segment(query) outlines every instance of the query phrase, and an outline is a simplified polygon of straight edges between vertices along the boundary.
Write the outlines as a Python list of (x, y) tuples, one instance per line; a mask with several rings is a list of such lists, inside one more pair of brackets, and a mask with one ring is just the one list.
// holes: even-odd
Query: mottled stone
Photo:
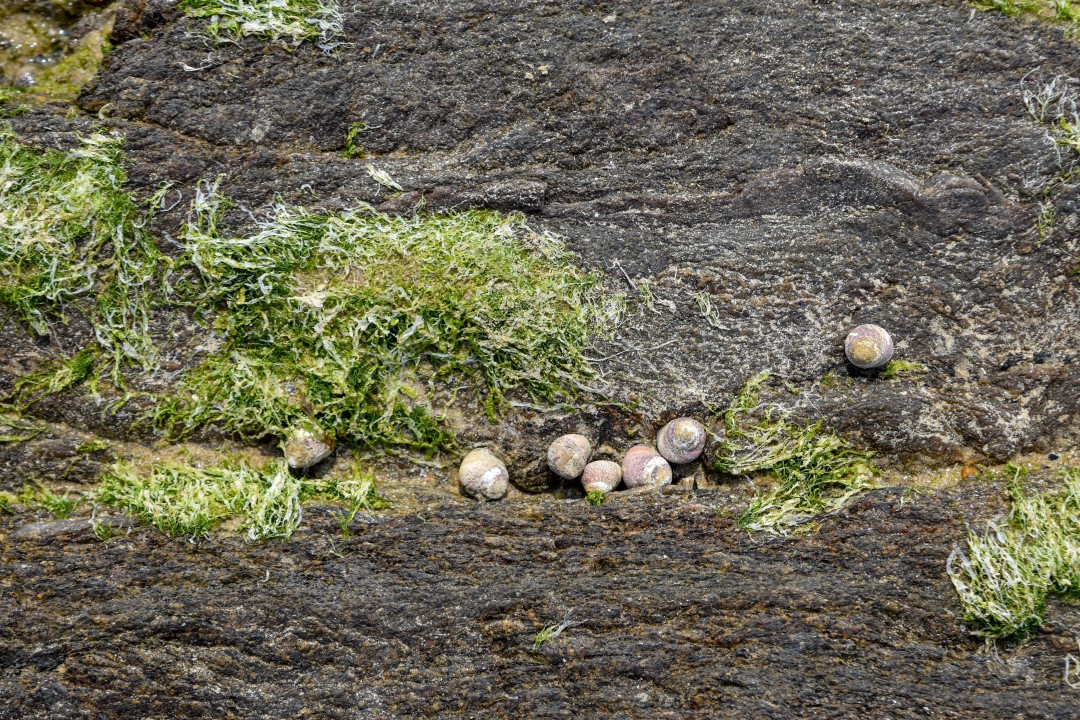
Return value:
[(705, 446), (707, 435), (704, 426), (694, 418), (682, 417), (671, 421), (664, 426), (657, 435), (657, 449), (660, 454), (671, 463), (682, 464), (691, 462), (700, 456)]
[(506, 495), (509, 485), (509, 473), (504, 463), (486, 448), (478, 448), (469, 452), (463, 459), (459, 469), (459, 481), (464, 491), (471, 497), (481, 500), (499, 500)]
[(567, 434), (558, 438), (551, 443), (547, 452), (547, 463), (552, 472), (565, 479), (575, 479), (581, 475), (589, 460), (592, 450), (590, 441), (585, 436), (578, 434)]

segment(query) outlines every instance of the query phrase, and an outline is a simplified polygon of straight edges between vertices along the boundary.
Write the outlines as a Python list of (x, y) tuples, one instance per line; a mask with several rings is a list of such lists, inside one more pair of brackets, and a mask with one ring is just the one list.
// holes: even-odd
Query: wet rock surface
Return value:
[[(286, 544), (245, 545), (240, 540), (216, 540), (194, 545), (140, 529), (100, 544), (86, 530), (80, 542), (57, 535), (26, 539), (25, 516), (0, 517), (0, 587), (6, 611), (0, 616), (0, 718), (111, 717), (557, 717), (584, 713), (594, 717), (848, 717), (1067, 718), (1075, 713), (1076, 695), (1062, 684), (1063, 654), (1075, 649), (1076, 606), (1054, 605), (1050, 625), (1035, 639), (1008, 653), (990, 654), (963, 630), (943, 565), (966, 520), (979, 521), (1002, 509), (998, 489), (982, 484), (907, 500), (901, 490), (874, 491), (810, 538), (789, 541), (747, 536), (709, 506), (727, 501), (721, 493), (703, 493), (693, 499), (640, 497), (595, 508), (584, 503), (544, 502), (440, 506), (353, 524), (350, 538), (337, 536), (337, 522), (311, 508), (303, 531)], [(534, 650), (536, 633), (566, 620), (566, 630)]]
[[(81, 116), (37, 106), (9, 120), (24, 143), (68, 149), (100, 125), (125, 134), (131, 186), (147, 197), (164, 181), (176, 184), (154, 228), (162, 239), (175, 234), (198, 181), (225, 174), (222, 190), (253, 211), (275, 199), (334, 210), (366, 201), (389, 211), (483, 207), (528, 213), (530, 226), (560, 233), (584, 266), (605, 271), (610, 289), (630, 292), (630, 306), (613, 339), (592, 349), (613, 403), (549, 412), (518, 408), (494, 423), (464, 396), (455, 422), (462, 448), (488, 443), (503, 450), (518, 488), (542, 492), (557, 486), (544, 462), (548, 442), (566, 432), (586, 433), (612, 460), (674, 418), (724, 404), (746, 379), (765, 369), (777, 379), (769, 400), (879, 451), (885, 464), (1001, 460), (1025, 451), (1074, 447), (1080, 398), (1077, 194), (1050, 181), (1070, 160), (1051, 146), (1020, 100), (1023, 77), (1080, 76), (1080, 53), (1060, 29), (972, 11), (962, 2), (564, 2), (342, 2), (348, 44), (329, 55), (307, 44), (292, 52), (252, 38), (214, 48), (169, 0), (124, 0), (103, 70), (80, 97)], [(57, 526), (32, 513), (0, 514), (0, 717), (553, 717), (579, 714), (609, 717), (1073, 717), (1077, 696), (1061, 682), (1065, 654), (1075, 649), (1076, 606), (1054, 605), (1049, 628), (1017, 649), (995, 656), (966, 634), (943, 567), (966, 527), (1003, 511), (998, 487), (972, 484), (908, 499), (900, 490), (875, 490), (806, 539), (748, 537), (732, 524), (747, 495), (690, 491), (689, 474), (665, 496), (610, 497), (603, 507), (547, 500), (468, 505), (455, 501), (454, 461), (404, 477), (435, 503), (421, 512), (357, 518), (343, 539), (334, 512), (309, 509), (301, 532), (291, 542), (250, 546), (229, 538), (192, 545), (140, 529), (100, 543), (84, 519)], [(47, 434), (0, 448), (0, 490), (35, 481), (90, 482), (114, 455), (78, 447), (99, 437), (154, 449), (138, 397), (113, 415), (108, 401), (70, 392), (32, 404), (27, 413), (50, 424)], [(0, 391), (93, 332), (76, 318), (43, 341), (0, 312)], [(844, 334), (866, 321), (889, 328), (899, 357), (926, 365), (925, 374), (889, 381), (844, 366)], [(163, 369), (133, 386), (162, 393), (193, 360), (205, 336), (182, 317), (168, 316), (152, 329), (162, 344)], [(392, 197), (363, 170), (367, 161), (388, 172), (406, 191)], [(351, 124), (362, 123), (363, 161), (341, 157)], [(1043, 202), (1057, 211), (1056, 229), (1041, 241), (1036, 226)], [(537, 631), (565, 620), (565, 632), (533, 651)], [(719, 480), (695, 464), (691, 483), (714, 488)], [(223, 439), (210, 429), (193, 440), (212, 449)]]
[[(1065, 159), (1022, 107), (1023, 77), (1080, 76), (1075, 44), (1055, 28), (977, 12), (962, 3), (793, 3), (779, 10), (754, 3), (568, 3), (521, 6), (510, 3), (344, 3), (348, 46), (327, 54), (308, 44), (293, 52), (253, 39), (209, 49), (196, 24), (161, 2), (126, 2), (105, 70), (80, 99), (86, 112), (105, 112), (127, 136), (134, 184), (149, 187), (166, 180), (189, 194), (195, 181), (225, 173), (224, 191), (253, 208), (276, 197), (331, 209), (364, 200), (394, 210), (480, 206), (531, 212), (533, 225), (561, 233), (586, 266), (605, 270), (612, 288), (636, 295), (646, 280), (653, 299), (621, 324), (615, 341), (596, 352), (616, 400), (634, 402), (654, 432), (663, 414), (725, 397), (749, 376), (765, 368), (804, 389), (790, 409), (860, 433), (869, 445), (903, 456), (1002, 459), (1076, 433), (1078, 369), (1075, 217), (1067, 193), (1050, 186)], [(923, 363), (930, 370), (913, 385), (860, 382), (824, 389), (810, 386), (832, 370), (845, 375), (842, 346), (847, 330), (866, 321), (887, 326), (897, 342), (897, 357)], [(1041, 202), (1060, 198), (1056, 231), (1040, 242), (1036, 226)], [(394, 199), (362, 170), (369, 161), (388, 171), (407, 191)], [(366, 128), (354, 141), (368, 153), (364, 161), (340, 158), (352, 123)], [(20, 127), (32, 140), (37, 123), (25, 118)], [(544, 438), (521, 455), (542, 455)], [(162, 226), (182, 219), (182, 204)], [(1018, 373), (1054, 379), (1027, 382)]]

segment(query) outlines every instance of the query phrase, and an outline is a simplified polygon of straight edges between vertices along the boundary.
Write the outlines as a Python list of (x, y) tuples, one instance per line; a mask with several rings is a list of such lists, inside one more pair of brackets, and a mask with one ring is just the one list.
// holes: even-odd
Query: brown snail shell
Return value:
[(657, 450), (669, 463), (682, 464), (692, 462), (700, 456), (705, 446), (707, 436), (704, 426), (694, 418), (688, 417), (680, 417), (666, 424), (657, 435)]
[(618, 463), (608, 460), (598, 460), (589, 463), (585, 466), (582, 476), (582, 484), (586, 492), (598, 491), (605, 492), (610, 492), (618, 485), (622, 478), (622, 469)]
[(504, 497), (508, 491), (509, 481), (508, 471), (503, 462), (488, 450), (484, 448), (479, 448), (471, 451), (463, 458), (459, 470), (459, 481), (464, 491), (470, 496), (480, 500), (498, 500)]
[(891, 360), (894, 350), (894, 344), (888, 332), (876, 324), (864, 324), (853, 329), (848, 335), (845, 341), (845, 353), (849, 362), (856, 367), (863, 369), (873, 369), (882, 367)]
[(649, 486), (654, 487), (670, 484), (672, 480), (672, 473), (670, 465), (655, 449), (644, 445), (638, 445), (630, 448), (624, 456), (622, 464), (623, 480), (627, 488), (632, 488)]
[(549, 446), (547, 453), (547, 463), (550, 470), (560, 477), (569, 480), (579, 477), (588, 463), (592, 450), (591, 443), (585, 436), (578, 434), (566, 434), (553, 441)]
[(335, 441), (333, 436), (320, 430), (312, 430), (305, 428), (295, 428), (288, 433), (283, 449), (288, 468), (297, 469), (309, 468), (330, 456), (335, 448)]

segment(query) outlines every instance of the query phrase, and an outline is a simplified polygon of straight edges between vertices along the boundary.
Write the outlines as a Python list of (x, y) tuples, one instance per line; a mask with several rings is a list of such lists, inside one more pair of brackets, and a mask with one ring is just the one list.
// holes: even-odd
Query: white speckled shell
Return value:
[(302, 469), (310, 467), (327, 458), (333, 451), (335, 447), (335, 441), (331, 436), (300, 428), (291, 431), (285, 442), (284, 450), (285, 459), (289, 467), (295, 469)]
[(890, 361), (894, 352), (894, 345), (891, 337), (887, 331), (877, 325), (871, 324), (865, 324), (857, 327), (850, 332), (845, 341), (845, 353), (848, 361), (858, 368), (871, 369), (882, 367)]
[(588, 463), (592, 450), (591, 443), (585, 436), (578, 434), (566, 434), (553, 441), (550, 445), (547, 452), (547, 463), (552, 472), (565, 479), (574, 479), (582, 475), (584, 469)]
[(706, 443), (706, 432), (704, 426), (694, 418), (686, 417), (680, 417), (666, 424), (657, 435), (657, 449), (662, 456), (671, 463), (682, 464), (694, 461), (701, 455)]
[(459, 480), (463, 489), (469, 496), (482, 500), (498, 500), (504, 497), (508, 491), (509, 479), (507, 468), (496, 456), (486, 449), (480, 448), (471, 451), (464, 457), (459, 469)]
[(599, 460), (588, 463), (583, 470), (582, 479), (582, 484), (586, 492), (598, 491), (605, 492), (610, 492), (618, 485), (622, 478), (622, 469), (619, 464), (609, 460)]
[(625, 455), (622, 462), (623, 480), (627, 488), (632, 488), (648, 486), (658, 486), (670, 484), (672, 479), (672, 473), (671, 468), (667, 461), (652, 448), (644, 445), (639, 445), (631, 448)]

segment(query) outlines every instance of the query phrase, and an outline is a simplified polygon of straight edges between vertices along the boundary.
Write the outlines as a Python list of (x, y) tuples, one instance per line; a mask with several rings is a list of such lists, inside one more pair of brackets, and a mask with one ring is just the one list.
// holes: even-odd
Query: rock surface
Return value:
[[(493, 424), (483, 419), (483, 402), (462, 396), (454, 421), (462, 448), (486, 443), (504, 449), (520, 489), (552, 490), (544, 456), (550, 437), (585, 432), (600, 448), (652, 441), (663, 419), (724, 406), (742, 383), (764, 369), (774, 373), (768, 400), (879, 451), (885, 464), (997, 461), (1028, 451), (1076, 447), (1080, 393), (1078, 191), (1051, 181), (1071, 160), (1025, 112), (1020, 82), (1080, 75), (1078, 46), (1057, 28), (979, 12), (955, 0), (652, 2), (636, 0), (513, 3), (502, 0), (342, 2), (348, 43), (329, 55), (307, 44), (292, 52), (251, 38), (213, 48), (171, 0), (123, 0), (103, 71), (79, 98), (83, 115), (41, 105), (8, 120), (24, 142), (68, 149), (101, 124), (125, 135), (131, 186), (146, 197), (167, 181), (177, 202), (153, 222), (159, 237), (175, 236), (198, 181), (225, 174), (221, 189), (254, 212), (275, 199), (334, 210), (365, 201), (389, 211), (481, 207), (528, 213), (531, 227), (560, 233), (585, 267), (605, 271), (609, 288), (631, 293), (617, 336), (592, 348), (612, 402), (547, 412), (520, 406)], [(24, 527), (45, 517), (0, 514), (0, 718), (243, 717), (762, 717), (957, 718), (1074, 716), (1077, 696), (1061, 682), (1065, 654), (1076, 651), (1077, 607), (1053, 603), (1050, 626), (1021, 647), (994, 655), (966, 633), (943, 564), (966, 528), (1003, 513), (997, 485), (976, 483), (911, 499), (899, 490), (876, 490), (802, 540), (749, 537), (730, 521), (747, 503), (739, 487), (687, 494), (719, 480), (703, 473), (675, 497), (609, 497), (604, 507), (549, 501), (455, 504), (456, 476), (447, 463), (430, 470), (431, 508), (376, 517), (340, 540), (335, 515), (306, 514), (309, 524), (291, 542), (251, 546), (226, 538), (193, 545), (144, 530), (99, 544), (84, 524)], [(38, 400), (27, 412), (50, 429), (30, 442), (0, 445), (0, 490), (58, 478), (87, 484), (113, 457), (77, 448), (100, 437), (155, 452), (138, 395), (115, 415), (105, 410), (115, 398), (73, 392)], [(76, 317), (50, 341), (34, 338), (0, 309), (0, 394), (57, 352), (92, 338), (93, 329)], [(890, 328), (900, 357), (927, 366), (924, 375), (887, 381), (846, 372), (843, 347), (846, 330), (870, 320)], [(183, 317), (156, 318), (163, 370), (132, 387), (165, 392), (205, 339)], [(351, 124), (363, 123), (364, 161), (341, 157)], [(392, 197), (363, 170), (368, 161), (390, 174), (406, 191)], [(570, 627), (534, 652), (536, 632), (567, 617)], [(1054, 230), (1042, 237), (1037, 224), (1045, 203), (1057, 213)], [(207, 429), (190, 445), (216, 449), (224, 438)]]
[[(135, 717), (520, 718), (524, 717), (777, 718), (805, 717), (922, 718), (928, 715), (979, 720), (991, 717), (1066, 718), (1075, 714), (1076, 692), (1062, 684), (1064, 654), (1076, 651), (1077, 605), (1052, 604), (1048, 629), (1017, 649), (990, 655), (963, 628), (943, 565), (953, 543), (965, 533), (964, 521), (980, 522), (1001, 509), (1000, 492), (983, 483), (907, 500), (899, 490), (870, 493), (809, 539), (766, 541), (739, 531), (711, 507), (731, 500), (717, 492), (694, 499), (609, 495), (604, 507), (543, 501), (443, 506), (354, 526), (351, 537), (341, 539), (335, 519), (307, 513), (309, 525), (290, 542), (248, 546), (238, 539), (190, 543), (144, 530), (103, 543), (21, 542), (11, 536), (24, 517), (0, 516), (0, 584), (5, 610), (0, 616), (0, 718)], [(572, 625), (534, 652), (536, 633), (565, 619)]]
[[(275, 197), (330, 208), (366, 201), (404, 211), (422, 199), (429, 208), (481, 206), (532, 212), (535, 227), (561, 232), (585, 266), (606, 270), (612, 289), (651, 288), (652, 301), (633, 304), (610, 348), (596, 349), (617, 400), (637, 404), (639, 421), (725, 399), (750, 376), (766, 368), (800, 389), (788, 408), (849, 432), (876, 449), (905, 457), (1000, 459), (1076, 436), (1080, 392), (1076, 218), (1071, 191), (1049, 183), (1067, 162), (1023, 108), (1020, 84), (1024, 77), (1080, 76), (1080, 55), (1060, 29), (977, 12), (960, 2), (818, 3), (802, 0), (771, 10), (749, 1), (724, 4), (623, 2), (516, 5), (488, 0), (466, 2), (344, 3), (348, 44), (329, 55), (309, 45), (290, 52), (252, 38), (208, 51), (197, 25), (161, 0), (126, 2), (103, 73), (80, 99), (86, 112), (105, 111), (127, 139), (133, 185), (148, 188), (169, 180), (188, 198), (196, 181), (226, 173), (223, 189), (247, 207), (262, 207)], [(901, 355), (930, 369), (917, 382), (817, 384), (830, 372), (844, 373), (843, 340), (847, 329), (868, 319), (889, 326)], [(28, 141), (62, 145), (79, 123), (28, 113), (12, 121)], [(363, 162), (338, 156), (353, 122), (365, 123)], [(389, 172), (407, 191), (394, 199), (361, 169), (368, 161)], [(1040, 243), (1036, 223), (1045, 188), (1058, 216), (1056, 230)], [(520, 458), (543, 458), (544, 440), (525, 433)], [(530, 490), (546, 487), (542, 461), (521, 476)], [(496, 430), (477, 422), (468, 442), (491, 440)], [(184, 217), (182, 204), (157, 223), (166, 231)]]

